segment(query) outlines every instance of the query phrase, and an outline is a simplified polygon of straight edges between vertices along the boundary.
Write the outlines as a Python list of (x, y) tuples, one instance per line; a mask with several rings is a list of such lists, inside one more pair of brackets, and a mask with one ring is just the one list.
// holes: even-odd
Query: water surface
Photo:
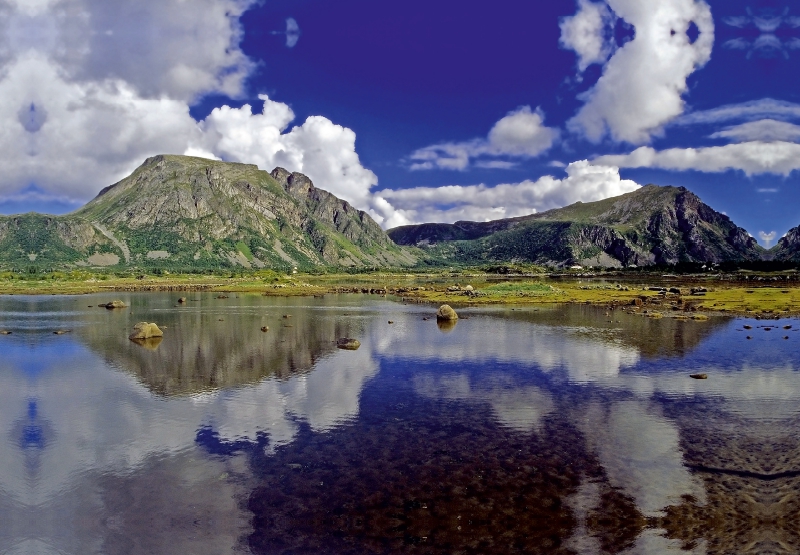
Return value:
[[(715, 319), (706, 322), (657, 320), (587, 306), (464, 308), (455, 327), (438, 327), (431, 308), (356, 295), (294, 298), (188, 293), (186, 305), (176, 306), (177, 293), (0, 298), (0, 342), (0, 553), (337, 553), (795, 553), (800, 551), (797, 524), (800, 465), (800, 379), (797, 362), (800, 322)], [(164, 326), (164, 340), (139, 345), (126, 339), (134, 324), (142, 319)], [(337, 350), (335, 341), (342, 336), (361, 340), (358, 351)], [(131, 308), (106, 311), (97, 304), (121, 297)], [(708, 373), (708, 381), (688, 378), (696, 372)]]

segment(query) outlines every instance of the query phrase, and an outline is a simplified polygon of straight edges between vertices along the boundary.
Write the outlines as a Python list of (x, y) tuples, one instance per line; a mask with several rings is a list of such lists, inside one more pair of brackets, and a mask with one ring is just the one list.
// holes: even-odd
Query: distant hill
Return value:
[(4, 265), (15, 264), (98, 266), (153, 266), (182, 268), (227, 266), (253, 268), (312, 267), (322, 265), (349, 267), (356, 266), (379, 267), (412, 265), (417, 261), (409, 250), (397, 246), (368, 214), (314, 185), (305, 175), (278, 168), (269, 173), (254, 166), (182, 156), (157, 156), (147, 160), (130, 176), (100, 192), (96, 198), (74, 213), (63, 216), (49, 216), (34, 213), (0, 218), (0, 260)]
[(433, 257), (458, 262), (529, 262), (543, 264), (568, 265), (574, 264), (613, 267), (696, 262), (755, 261), (763, 258), (768, 254), (745, 230), (737, 226), (725, 215), (714, 210), (685, 188), (648, 185), (630, 193), (595, 202), (574, 204), (566, 207), (524, 217), (484, 222), (459, 221), (454, 224), (425, 224), (397, 227), (387, 232), (398, 245), (422, 247)]

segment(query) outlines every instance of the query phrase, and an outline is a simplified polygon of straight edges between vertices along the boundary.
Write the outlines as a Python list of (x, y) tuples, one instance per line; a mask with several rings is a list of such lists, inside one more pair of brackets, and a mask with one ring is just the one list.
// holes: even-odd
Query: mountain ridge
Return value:
[(574, 264), (609, 267), (620, 267), (774, 260), (800, 263), (800, 226), (791, 230), (769, 251), (760, 247), (752, 236), (683, 187), (648, 185), (630, 193), (593, 202), (579, 203), (526, 216), (483, 222), (460, 221), (453, 224), (427, 223), (384, 230), (365, 212), (317, 186), (307, 176), (278, 167), (267, 173), (256, 166), (177, 155), (159, 155), (149, 158), (129, 176), (101, 190), (96, 197), (72, 213), (60, 216), (32, 213), (0, 217), (0, 266), (6, 268), (65, 267), (158, 268), (188, 271), (221, 267), (282, 270), (334, 267), (379, 268), (505, 262), (526, 262), (561, 267)]
[(684, 262), (758, 261), (770, 256), (744, 229), (735, 225), (729, 217), (714, 210), (684, 187), (646, 185), (633, 192), (589, 203), (578, 202), (568, 206), (526, 216), (483, 222), (457, 222), (453, 224), (422, 224), (388, 229), (389, 236), (400, 245), (421, 247), (434, 254), (450, 260), (494, 262), (506, 261), (561, 265), (575, 264), (620, 267), (631, 266), (672, 265)]

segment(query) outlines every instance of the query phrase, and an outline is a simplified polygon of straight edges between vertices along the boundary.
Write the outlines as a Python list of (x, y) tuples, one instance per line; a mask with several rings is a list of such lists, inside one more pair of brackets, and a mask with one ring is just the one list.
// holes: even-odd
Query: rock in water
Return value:
[(694, 379), (698, 379), (700, 380), (709, 378), (708, 377), (708, 375), (704, 373), (699, 373), (695, 374), (691, 374), (690, 377)]
[(180, 297), (177, 302), (181, 304), (186, 303), (187, 300), (186, 297)]
[(356, 350), (360, 347), (360, 343), (357, 339), (349, 338), (341, 338), (337, 340), (337, 347), (340, 349), (352, 350)]
[(267, 332), (269, 331), (269, 327), (268, 326), (264, 326), (260, 328), (262, 332)]
[(134, 327), (134, 332), (128, 338), (132, 340), (142, 340), (157, 337), (163, 337), (163, 332), (155, 323), (139, 322)]
[(120, 300), (115, 300), (108, 303), (97, 305), (108, 309), (112, 309), (125, 308), (126, 306), (124, 302)]
[(448, 305), (442, 305), (437, 312), (437, 320), (452, 321), (457, 320), (458, 316), (456, 312), (453, 308)]

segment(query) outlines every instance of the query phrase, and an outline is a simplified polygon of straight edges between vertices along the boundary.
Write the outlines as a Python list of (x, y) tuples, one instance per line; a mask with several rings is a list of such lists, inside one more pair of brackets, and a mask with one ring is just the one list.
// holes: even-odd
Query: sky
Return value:
[(645, 184), (685, 186), (768, 246), (800, 222), (800, 6), (790, 0), (445, 0), (407, 0), (402, 3), (357, 0), (0, 0), (0, 213), (73, 211), (155, 154), (183, 154), (255, 164), (268, 172), (277, 166), (307, 174), (318, 185), (368, 212), (385, 228), (421, 222), (481, 221), (518, 216), (630, 192)]

